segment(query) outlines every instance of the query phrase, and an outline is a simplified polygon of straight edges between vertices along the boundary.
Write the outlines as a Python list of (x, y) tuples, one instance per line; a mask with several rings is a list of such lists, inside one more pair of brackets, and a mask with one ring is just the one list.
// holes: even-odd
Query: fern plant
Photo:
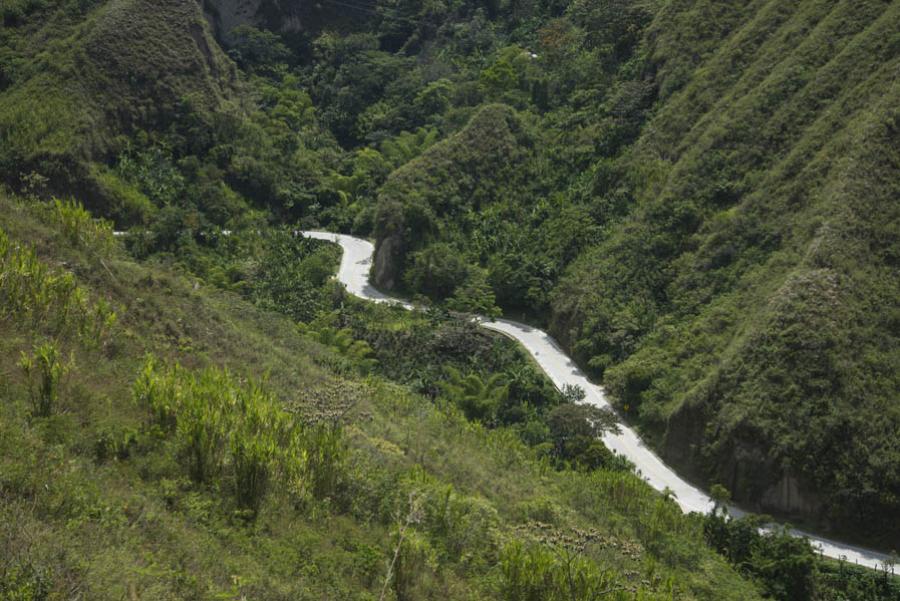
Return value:
[(354, 338), (352, 332), (348, 327), (339, 329), (329, 325), (321, 325), (317, 327), (305, 324), (299, 324), (299, 330), (306, 333), (319, 343), (329, 347), (348, 360), (362, 373), (368, 373), (376, 367), (378, 362), (374, 355), (374, 351), (367, 341)]

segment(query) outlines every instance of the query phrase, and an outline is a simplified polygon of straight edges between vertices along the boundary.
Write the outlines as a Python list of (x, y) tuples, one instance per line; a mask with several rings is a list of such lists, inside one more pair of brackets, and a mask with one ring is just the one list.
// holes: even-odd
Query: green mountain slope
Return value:
[[(565, 412), (578, 390), (557, 391), (509, 341), (482, 334), (450, 311), (510, 314), (545, 325), (608, 390), (620, 410), (678, 471), (745, 505), (889, 550), (896, 546), (900, 505), (898, 244), (900, 8), (895, 2), (675, 0), (324, 1), (319, 3), (140, 0), (0, 0), (0, 430), (0, 599), (95, 598), (564, 599), (619, 598), (892, 598), (892, 581), (817, 560), (806, 543), (783, 535), (757, 536), (753, 522), (683, 515), (584, 430), (583, 414)], [(331, 229), (376, 238), (375, 282), (434, 306), (415, 316), (359, 305), (328, 282), (337, 249), (296, 239), (297, 228)], [(54, 199), (73, 197), (130, 234), (118, 241), (79, 208)]]
[[(530, 182), (526, 189), (503, 175), (488, 185), (503, 186), (501, 201), (446, 220), (435, 237), (427, 225), (406, 235), (436, 267), (431, 275), (458, 282), (484, 268), (499, 304), (542, 320), (606, 384), (622, 410), (638, 424), (669, 460), (701, 481), (725, 483), (741, 503), (891, 544), (898, 536), (895, 519), (900, 490), (896, 469), (897, 390), (897, 191), (896, 86), (898, 6), (882, 2), (700, 2), (622, 3), (616, 6), (636, 36), (604, 44), (612, 18), (600, 5), (569, 3), (560, 19), (544, 21), (530, 42), (534, 58), (518, 64), (507, 50), (497, 52), (479, 77), (488, 96), (501, 65), (511, 81), (503, 95), (536, 130), (536, 157), (517, 171)], [(462, 157), (437, 178), (423, 161), (406, 164), (429, 189), (440, 191), (473, 172)], [(413, 263), (398, 256), (393, 263), (406, 277), (380, 278), (383, 285), (405, 286), (438, 299), (450, 293), (424, 287)], [(375, 229), (380, 245), (394, 245), (391, 231)], [(442, 254), (461, 257), (462, 265), (436, 259)], [(399, 213), (382, 197), (380, 210)], [(452, 193), (428, 206), (433, 209), (452, 198)], [(490, 164), (494, 157), (486, 151), (478, 162)], [(392, 272), (380, 264), (375, 275)], [(580, 77), (566, 70), (578, 64)]]
[[(75, 589), (91, 599), (377, 598), (387, 578), (390, 598), (517, 598), (526, 591), (545, 599), (565, 592), (560, 552), (582, 587), (612, 588), (621, 599), (635, 592), (646, 598), (755, 598), (756, 592), (703, 543), (702, 519), (682, 516), (677, 507), (627, 472), (556, 472), (530, 458), (527, 448), (508, 432), (492, 432), (377, 376), (355, 377), (337, 351), (313, 341), (279, 315), (261, 311), (234, 296), (191, 284), (191, 279), (125, 258), (107, 231), (62, 205), (55, 209), (3, 198), (0, 244), (2, 336), (0, 403), (0, 594), (9, 599), (63, 598)], [(272, 438), (285, 428), (293, 435), (279, 444)]]
[[(896, 271), (898, 154), (894, 127), (899, 89), (893, 79), (898, 63), (895, 30), (900, 17), (896, 7), (877, 4), (803, 5), (794, 10), (772, 4), (745, 9), (724, 40), (697, 66), (683, 88), (663, 100), (629, 159), (653, 174), (637, 191), (638, 202), (631, 217), (602, 245), (579, 259), (561, 283), (554, 305), (554, 329), (597, 366), (618, 364), (605, 378), (624, 408), (659, 437), (660, 446), (683, 467), (704, 466), (698, 473), (728, 484), (740, 499), (771, 510), (796, 511), (833, 523), (866, 524), (873, 534), (892, 520), (900, 484), (892, 467), (899, 449), (885, 429), (896, 428), (898, 409), (892, 391), (897, 389)], [(665, 33), (659, 32), (655, 53), (670, 56)], [(675, 86), (664, 74), (660, 90)]]
[[(479, 110), (459, 132), (426, 150), (423, 154), (394, 171), (380, 189), (378, 211), (375, 216), (375, 234), (379, 242), (376, 250), (374, 280), (377, 285), (390, 289), (400, 284), (399, 277), (414, 265), (434, 259), (414, 253), (436, 240), (457, 236), (472, 229), (472, 224), (467, 222), (501, 202), (509, 203), (510, 197), (527, 189), (532, 140), (515, 112), (505, 105), (490, 105)], [(430, 282), (435, 290), (445, 289), (445, 297), (463, 281)], [(416, 277), (430, 281), (435, 275), (427, 273)]]
[(5, 88), (0, 99), (0, 135), (4, 148), (2, 161), (10, 177), (20, 177), (35, 169), (53, 180), (59, 190), (82, 181), (86, 159), (104, 158), (121, 151), (122, 140), (115, 136), (142, 128), (164, 126), (188, 105), (201, 114), (220, 109), (232, 96), (236, 78), (236, 70), (212, 38), (198, 3), (191, 2), (148, 2), (140, 0), (120, 0), (92, 8), (90, 3), (56, 9), (51, 2), (28, 3), (26, 22), (18, 27), (7, 27), (2, 34), (6, 60), (2, 66)]

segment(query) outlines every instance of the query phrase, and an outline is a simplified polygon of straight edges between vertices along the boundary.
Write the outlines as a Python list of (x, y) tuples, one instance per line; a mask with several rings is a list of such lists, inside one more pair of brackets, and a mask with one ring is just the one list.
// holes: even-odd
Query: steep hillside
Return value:
[(296, 79), (274, 82), (255, 79), (248, 63), (254, 59), (271, 61), (274, 70), (285, 46), (269, 38), (239, 37), (233, 50), (250, 72), (242, 72), (216, 40), (198, 2), (126, 0), (78, 3), (48, 0), (41, 2), (15, 3), (4, 12), (5, 25), (0, 33), (0, 177), (10, 188), (42, 197), (77, 195), (93, 210), (115, 220), (120, 230), (133, 226), (156, 229), (143, 250), (170, 251), (204, 245), (210, 238), (203, 232), (211, 227), (236, 229), (247, 220), (251, 206), (284, 213), (299, 212), (310, 204), (329, 205), (337, 195), (320, 184), (330, 173), (332, 139), (318, 127), (309, 96), (296, 85)]
[[(5, 599), (63, 599), (75, 591), (89, 598), (220, 599), (372, 599), (385, 592), (395, 599), (439, 597), (453, 599), (589, 598), (590, 591), (611, 589), (617, 597), (716, 599), (755, 599), (754, 587), (742, 580), (703, 541), (702, 519), (682, 516), (676, 505), (656, 494), (630, 472), (556, 472), (535, 460), (517, 437), (472, 423), (450, 406), (439, 407), (375, 374), (364, 378), (353, 356), (314, 341), (284, 318), (160, 268), (137, 264), (124, 256), (107, 229), (70, 205), (47, 206), (3, 198), (0, 222), (0, 371), (0, 550), (0, 595)], [(576, 578), (580, 592), (566, 591), (566, 575)]]
[[(446, 254), (465, 252), (465, 245), (443, 251), (414, 254), (438, 239), (451, 240), (468, 237), (475, 228), (474, 220), (481, 213), (491, 212), (499, 202), (509, 206), (512, 197), (526, 190), (533, 143), (524, 125), (512, 109), (504, 105), (489, 105), (478, 111), (461, 131), (425, 151), (422, 155), (394, 171), (380, 189), (378, 207), (375, 217), (375, 234), (379, 242), (376, 252), (374, 282), (388, 290), (404, 284), (415, 287), (416, 278), (422, 282), (418, 288), (438, 296), (449, 296), (466, 278), (464, 259), (457, 259), (463, 272), (461, 277), (444, 282), (437, 270), (427, 266), (428, 262), (444, 263), (454, 260)], [(416, 272), (408, 276), (409, 281), (401, 282), (399, 277), (415, 266), (425, 273)]]
[(236, 80), (235, 69), (211, 36), (197, 2), (120, 0), (102, 3), (83, 2), (75, 6), (56, 7), (57, 2), (36, 2), (24, 4), (19, 15), (14, 16), (11, 7), (5, 16), (8, 25), (0, 35), (4, 48), (3, 93), (0, 97), (0, 136), (4, 146), (0, 162), (10, 184), (34, 171), (48, 177), (55, 188), (62, 190), (85, 181), (86, 160), (107, 158), (122, 151), (120, 135), (144, 128), (165, 127), (189, 107), (202, 115), (221, 110), (230, 99)]
[[(793, 10), (775, 3), (745, 8), (682, 84), (675, 79), (689, 68), (669, 62), (680, 42), (661, 26), (648, 50), (659, 60), (661, 104), (628, 160), (649, 177), (635, 189), (638, 200), (632, 215), (602, 244), (576, 261), (555, 293), (553, 329), (597, 369), (609, 366), (605, 379), (625, 410), (658, 436), (660, 447), (683, 467), (730, 486), (738, 498), (762, 509), (801, 513), (828, 523), (857, 524), (895, 541), (898, 531), (883, 532), (896, 508), (900, 484), (894, 468), (900, 449), (888, 431), (897, 429), (900, 407), (896, 402), (898, 354), (897, 307), (898, 167), (896, 123), (898, 50), (895, 33), (900, 16), (896, 6), (879, 3), (802, 4)], [(689, 18), (670, 6), (659, 18)]]
[[(579, 389), (557, 390), (509, 340), (480, 332), (460, 313), (509, 314), (545, 325), (608, 390), (623, 415), (673, 464), (716, 496), (890, 551), (897, 546), (900, 503), (900, 340), (898, 88), (900, 7), (896, 2), (676, 0), (469, 1), (7, 0), (0, 7), (0, 598), (563, 599), (896, 599), (896, 581), (817, 558), (807, 542), (779, 532), (759, 536), (756, 521), (681, 514), (666, 494), (656, 494), (597, 438), (613, 420), (577, 404)], [(294, 235), (312, 227), (376, 238), (375, 282), (429, 306), (415, 315), (357, 303), (330, 280), (338, 249)], [(129, 234), (113, 238), (110, 224), (94, 222), (72, 197)]]
[(211, 24), (220, 38), (229, 38), (236, 28), (243, 26), (262, 27), (285, 34), (295, 42), (302, 42), (321, 27), (331, 27), (340, 24), (346, 27), (352, 27), (359, 22), (371, 17), (376, 8), (375, 4), (367, 2), (349, 5), (332, 1), (312, 3), (300, 0), (204, 0), (203, 8)]
[[(533, 37), (531, 59), (518, 63), (512, 50), (498, 50), (479, 76), (486, 95), (506, 76), (504, 101), (517, 107), (538, 134), (531, 170), (519, 169), (531, 181), (528, 189), (511, 186), (502, 207), (483, 205), (435, 235), (411, 233), (430, 258), (451, 251), (464, 265), (445, 260), (434, 277), (461, 279), (483, 267), (499, 305), (543, 321), (607, 385), (626, 415), (640, 425), (666, 457), (703, 482), (727, 484), (737, 500), (755, 509), (776, 512), (889, 544), (900, 536), (895, 522), (900, 486), (896, 471), (898, 414), (897, 251), (898, 247), (896, 110), (900, 12), (894, 2), (683, 2), (655, 5), (621, 2), (616, 16), (588, 2), (571, 2), (559, 19), (545, 21)], [(394, 269), (406, 269), (406, 278), (380, 278), (383, 285), (403, 285), (438, 299), (451, 294), (426, 287), (410, 262), (395, 256)], [(460, 160), (440, 179), (415, 160), (404, 167), (436, 191), (471, 171)], [(387, 230), (375, 228), (380, 245), (393, 244)], [(621, 22), (630, 38), (609, 26)], [(376, 276), (393, 268), (379, 264)]]

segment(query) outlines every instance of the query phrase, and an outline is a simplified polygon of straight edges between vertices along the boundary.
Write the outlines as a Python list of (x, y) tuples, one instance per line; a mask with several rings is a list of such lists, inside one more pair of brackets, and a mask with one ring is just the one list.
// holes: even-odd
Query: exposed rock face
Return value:
[[(698, 443), (702, 440), (709, 418), (704, 412), (702, 405), (685, 404), (669, 418), (661, 451), (663, 458), (682, 473), (701, 482), (708, 481), (725, 483), (731, 490), (734, 500), (757, 512), (770, 512), (778, 515), (800, 517), (816, 521), (822, 518), (823, 499), (790, 470), (782, 471), (773, 463), (761, 434), (749, 428), (741, 427), (718, 458), (710, 458), (699, 451)], [(780, 471), (781, 477), (776, 481)]]
[(209, 20), (216, 29), (219, 35), (226, 34), (236, 27), (243, 24), (258, 25), (264, 25), (270, 28), (285, 31), (299, 31), (301, 27), (300, 11), (301, 7), (301, 0), (205, 0), (204, 7)]
[(821, 510), (821, 501), (816, 494), (804, 489), (797, 478), (789, 473), (785, 473), (777, 484), (766, 490), (761, 499), (762, 510), (775, 511), (781, 513), (800, 515), (815, 515)]
[(398, 236), (390, 236), (378, 241), (374, 259), (374, 271), (373, 276), (376, 286), (386, 290), (393, 290), (397, 284), (397, 256), (399, 254), (399, 249), (402, 244)]

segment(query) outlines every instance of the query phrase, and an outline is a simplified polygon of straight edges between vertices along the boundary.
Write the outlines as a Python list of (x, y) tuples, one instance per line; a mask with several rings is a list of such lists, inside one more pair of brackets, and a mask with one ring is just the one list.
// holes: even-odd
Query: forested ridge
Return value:
[[(512, 342), (478, 330), (464, 315), (506, 315), (545, 327), (608, 392), (617, 409), (677, 471), (754, 511), (889, 552), (900, 548), (900, 275), (899, 4), (887, 1), (569, 0), (354, 0), (230, 2), (219, 0), (1, 0), (0, 10), (0, 351), (0, 599), (113, 598), (557, 599), (662, 598), (895, 599), (900, 591), (894, 579), (818, 559), (806, 543), (779, 531), (759, 536), (755, 519), (728, 521), (721, 514), (682, 516), (668, 497), (654, 493), (596, 438), (615, 421), (578, 404), (580, 390), (557, 390)], [(354, 301), (330, 279), (339, 258), (335, 246), (297, 238), (296, 228), (346, 232), (375, 240), (374, 284), (428, 307), (416, 315)]]

